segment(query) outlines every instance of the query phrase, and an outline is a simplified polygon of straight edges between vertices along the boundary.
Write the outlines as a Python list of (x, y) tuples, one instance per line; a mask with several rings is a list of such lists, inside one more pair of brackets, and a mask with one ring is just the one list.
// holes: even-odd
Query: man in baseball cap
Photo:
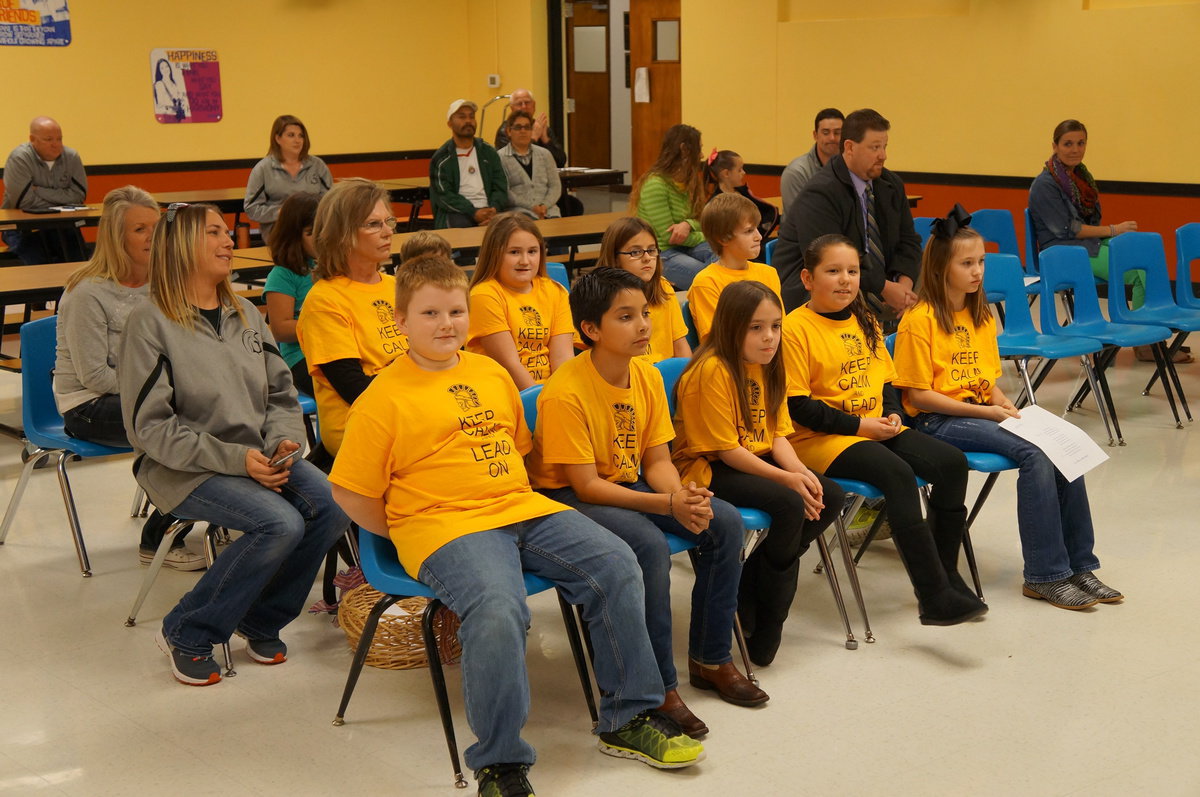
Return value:
[(508, 208), (508, 183), (496, 150), (476, 135), (476, 102), (457, 98), (448, 106), (447, 123), (452, 135), (436, 152), (430, 162), (430, 196), (434, 211), (435, 228), (484, 226), (499, 212)]

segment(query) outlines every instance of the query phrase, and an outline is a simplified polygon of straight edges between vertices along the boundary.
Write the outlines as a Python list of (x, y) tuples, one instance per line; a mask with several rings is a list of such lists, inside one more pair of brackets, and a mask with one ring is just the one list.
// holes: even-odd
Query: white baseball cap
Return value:
[(455, 99), (450, 105), (447, 114), (447, 121), (463, 106), (469, 106), (474, 111), (478, 111), (478, 105), (472, 101), (464, 99)]

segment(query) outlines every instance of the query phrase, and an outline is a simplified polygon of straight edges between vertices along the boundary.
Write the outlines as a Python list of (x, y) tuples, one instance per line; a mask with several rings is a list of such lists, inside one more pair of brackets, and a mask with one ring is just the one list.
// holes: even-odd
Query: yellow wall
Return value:
[[(856, 14), (873, 13), (875, 18), (827, 19), (833, 15), (851, 16), (844, 4), (818, 0), (738, 0), (739, 21), (731, 25), (728, 0), (683, 0), (683, 119), (703, 130), (705, 146), (737, 149), (749, 162), (782, 164), (811, 147), (812, 118), (817, 110), (832, 105), (845, 111), (872, 106), (892, 122), (888, 167), (907, 171), (1032, 176), (1049, 155), (1052, 129), (1063, 118), (1080, 118), (1089, 128), (1088, 166), (1099, 179), (1200, 183), (1200, 104), (1195, 87), (1200, 65), (1200, 4), (1186, 0), (850, 0)], [(886, 17), (901, 8), (906, 16)]]
[[(28, 138), (27, 120), (42, 114), (54, 116), (63, 125), (65, 143), (79, 150), (86, 165), (249, 158), (265, 155), (272, 118), (290, 112), (304, 119), (312, 137), (314, 155), (437, 148), (448, 136), (444, 113), (451, 99), (462, 96), (479, 101), (526, 86), (540, 98), (547, 97), (545, 4), (536, 0), (210, 0), (204, 3), (151, 0), (71, 0), (72, 44), (64, 48), (0, 47), (0, 72), (6, 75), (0, 152)], [(164, 125), (154, 121), (149, 51), (156, 47), (216, 48), (220, 58), (224, 116), (220, 123)], [(489, 109), (484, 137), (490, 140), (504, 104), (500, 101)], [(487, 73), (501, 74), (500, 90), (486, 87)]]

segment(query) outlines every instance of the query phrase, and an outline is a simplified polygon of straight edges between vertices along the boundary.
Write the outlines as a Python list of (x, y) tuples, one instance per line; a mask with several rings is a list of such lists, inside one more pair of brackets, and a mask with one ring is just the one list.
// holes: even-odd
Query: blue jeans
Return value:
[(522, 570), (553, 580), (570, 603), (581, 606), (594, 648), (594, 672), (601, 695), (598, 732), (614, 731), (638, 714), (662, 705), (663, 691), (644, 623), (643, 589), (636, 561), (629, 548), (577, 512), (564, 511), (497, 529), (468, 534), (443, 545), (425, 560), (417, 575), (461, 621), (462, 676), (466, 714), (478, 741), (465, 750), (466, 763), (473, 771), (497, 763), (534, 763), (536, 753), (520, 735), (528, 714), (529, 690), (525, 661), (526, 631), (530, 621)]
[(916, 428), (961, 450), (994, 453), (1008, 457), (1018, 463), (1017, 498), (1017, 516), (1024, 561), (1024, 579), (1032, 583), (1050, 583), (1099, 568), (1099, 561), (1093, 552), (1094, 532), (1084, 478), (1068, 483), (1039, 448), (1006, 430), (991, 420), (922, 412), (915, 421)]
[(698, 273), (706, 266), (716, 259), (708, 243), (705, 241), (693, 247), (673, 246), (661, 250), (661, 258), (663, 266), (663, 274), (669, 282), (673, 284), (677, 290), (687, 290)]
[(330, 486), (324, 474), (302, 459), (292, 466), (290, 479), (277, 494), (248, 477), (216, 475), (203, 482), (171, 513), (182, 519), (204, 521), (244, 532), (222, 552), (196, 585), (163, 620), (163, 634), (176, 649), (193, 656), (210, 656), (213, 645), (226, 641), (235, 630), (254, 640), (277, 638), (281, 629), (300, 614), (326, 553), (346, 530), (350, 521), (332, 499)]
[[(744, 527), (738, 510), (727, 502), (714, 498), (711, 503), (714, 515), (708, 529), (699, 535), (695, 568), (695, 581), (692, 591), (688, 655), (700, 663), (717, 665), (732, 661), (730, 650), (741, 570), (741, 553), (744, 536)], [(644, 513), (613, 506), (592, 504), (581, 501), (570, 487), (543, 491), (551, 498), (573, 507), (624, 541), (633, 550), (641, 569), (645, 592), (645, 623), (666, 692), (678, 687), (678, 679), (672, 652), (670, 577), (670, 553), (664, 531), (690, 540), (695, 536), (671, 516)], [(642, 492), (655, 492), (644, 480), (623, 486)]]

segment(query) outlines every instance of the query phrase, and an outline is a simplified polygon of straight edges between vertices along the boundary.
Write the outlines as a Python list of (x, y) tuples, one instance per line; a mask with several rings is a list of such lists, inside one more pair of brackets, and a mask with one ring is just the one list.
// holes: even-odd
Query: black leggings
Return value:
[(959, 449), (913, 429), (908, 429), (887, 441), (864, 441), (856, 443), (841, 453), (826, 470), (826, 475), (832, 478), (852, 479), (869, 483), (883, 492), (886, 501), (885, 510), (893, 530), (907, 528), (922, 523), (923, 517), (915, 477), (919, 476), (932, 485), (930, 500), (931, 507), (938, 512), (951, 513), (965, 512), (965, 497), (968, 471), (964, 454)]

